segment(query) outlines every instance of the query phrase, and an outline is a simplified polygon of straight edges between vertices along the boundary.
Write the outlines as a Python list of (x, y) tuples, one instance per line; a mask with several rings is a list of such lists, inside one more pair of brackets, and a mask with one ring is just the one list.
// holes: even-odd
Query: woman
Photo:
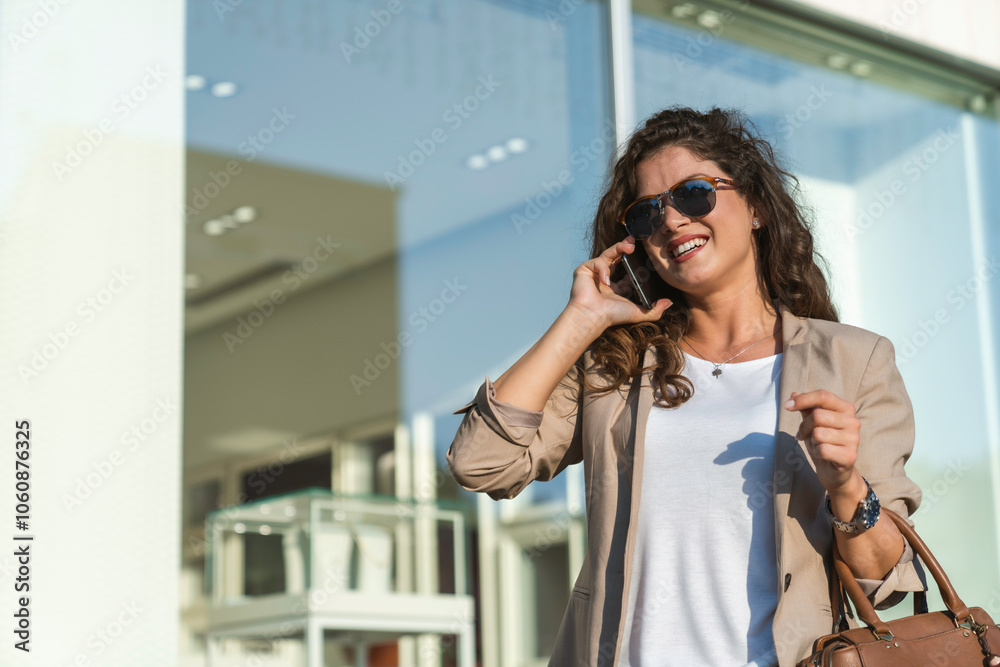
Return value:
[[(615, 165), (593, 222), (593, 257), (576, 269), (568, 305), (541, 339), (494, 383), (487, 377), (474, 400), (456, 412), (466, 414), (447, 456), (452, 474), (463, 487), (498, 499), (515, 497), (531, 480), (548, 480), (572, 463), (585, 462), (588, 551), (566, 611), (550, 665), (777, 665), (788, 667), (810, 654), (813, 640), (836, 630), (841, 618), (829, 601), (833, 542), (878, 609), (897, 603), (906, 591), (926, 589), (908, 544), (888, 517), (877, 513), (879, 503), (907, 517), (919, 506), (920, 490), (904, 473), (914, 438), (912, 409), (887, 338), (838, 322), (825, 279), (817, 265), (809, 226), (784, 184), (795, 177), (779, 167), (772, 150), (738, 111), (669, 108), (651, 117), (633, 136)], [(650, 311), (639, 306), (627, 278), (610, 280), (625, 255), (650, 271), (647, 289), (659, 297)]]

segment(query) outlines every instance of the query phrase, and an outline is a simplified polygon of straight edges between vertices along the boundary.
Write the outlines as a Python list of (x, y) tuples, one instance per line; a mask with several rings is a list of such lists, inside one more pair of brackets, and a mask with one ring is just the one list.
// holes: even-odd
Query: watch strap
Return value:
[(826, 494), (825, 507), (828, 518), (835, 529), (851, 534), (860, 534), (874, 526), (880, 514), (880, 502), (867, 480), (862, 477), (867, 487), (867, 495), (861, 502), (851, 522), (845, 522), (836, 518), (832, 511), (831, 501), (829, 493)]

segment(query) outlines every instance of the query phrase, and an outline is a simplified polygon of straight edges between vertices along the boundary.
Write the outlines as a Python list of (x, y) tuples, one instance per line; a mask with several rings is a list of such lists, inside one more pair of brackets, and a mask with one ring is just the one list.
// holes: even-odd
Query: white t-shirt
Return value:
[(713, 377), (714, 364), (685, 353), (685, 375), (694, 385), (693, 397), (675, 410), (653, 405), (646, 428), (640, 505), (620, 667), (761, 667), (777, 665), (771, 626), (778, 593), (775, 547), (772, 482), (782, 354), (723, 366), (722, 376)]

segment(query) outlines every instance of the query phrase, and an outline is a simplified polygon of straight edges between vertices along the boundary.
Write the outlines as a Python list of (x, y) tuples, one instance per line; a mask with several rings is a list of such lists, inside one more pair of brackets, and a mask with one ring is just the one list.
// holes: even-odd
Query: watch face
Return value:
[(870, 502), (866, 504), (863, 519), (866, 528), (871, 528), (877, 522), (880, 512), (880, 504), (877, 498), (874, 494), (871, 494)]

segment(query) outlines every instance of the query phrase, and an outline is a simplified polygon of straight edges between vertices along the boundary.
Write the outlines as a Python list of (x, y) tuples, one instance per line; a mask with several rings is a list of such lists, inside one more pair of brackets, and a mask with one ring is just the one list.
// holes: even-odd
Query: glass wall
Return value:
[[(199, 523), (213, 506), (240, 503), (318, 485), (335, 493), (460, 501), (469, 511), (472, 591), (476, 596), (477, 653), (486, 664), (544, 664), (583, 556), (581, 465), (502, 503), (460, 490), (447, 472), (445, 453), (462, 418), (451, 413), (471, 399), (487, 374), (494, 380), (538, 340), (567, 302), (574, 268), (588, 258), (587, 233), (615, 147), (606, 2), (594, 0), (300, 0), (296, 2), (188, 0), (187, 203), (188, 286), (185, 365), (186, 578), (196, 590), (205, 555), (197, 550)], [(669, 13), (637, 11), (632, 18), (637, 122), (670, 104), (741, 107), (788, 158), (813, 209), (820, 252), (827, 258), (841, 319), (892, 339), (916, 413), (917, 445), (908, 469), (925, 493), (916, 524), (969, 597), (973, 578), (995, 586), (990, 612), (1000, 614), (1000, 569), (980, 566), (998, 559), (994, 490), (998, 466), (996, 261), (1000, 214), (1000, 132), (996, 119), (955, 103), (965, 92), (892, 85), (879, 59), (847, 51), (832, 60), (793, 32), (766, 49), (752, 39), (740, 12), (702, 14), (690, 3), (672, 3)], [(347, 663), (365, 649), (370, 664), (452, 664), (455, 649), (420, 648), (342, 647), (327, 637), (327, 657)], [(274, 558), (248, 552), (262, 540), (251, 538), (229, 561), (237, 571), (225, 585), (246, 591), (251, 573), (266, 593), (281, 593), (296, 573), (265, 571)], [(206, 650), (197, 591), (188, 591), (189, 658)], [(287, 647), (256, 653), (263, 664), (289, 664), (302, 656)]]
[[(461, 418), (450, 413), (469, 400), (487, 373), (494, 379), (539, 338), (568, 300), (573, 268), (589, 254), (583, 238), (614, 146), (604, 4), (592, 1), (449, 0), (227, 3), (188, 1), (188, 279), (185, 454), (192, 499), (216, 477), (221, 505), (287, 492), (307, 478), (291, 471), (322, 452), (321, 439), (333, 450), (329, 487), (335, 492), (464, 500), (474, 520), (476, 498), (453, 483), (444, 456)], [(501, 535), (524, 592), (515, 604), (533, 608), (538, 628), (519, 628), (522, 655), (529, 660), (547, 656), (578, 565), (578, 546), (570, 559), (567, 537), (532, 558), (519, 544), (533, 542), (538, 517), (523, 525), (516, 516), (549, 502), (565, 506), (573, 472), (523, 494)], [(248, 552), (288, 540), (274, 535), (243, 540), (232, 590), (253, 590), (250, 574), (267, 582), (266, 592), (280, 594), (294, 578), (286, 571), (262, 572), (266, 560), (285, 570), (282, 559)], [(497, 573), (500, 556), (479, 551), (467, 568)], [(295, 657), (287, 648), (272, 650), (274, 665)], [(186, 553), (189, 569), (203, 567), (203, 554)], [(269, 458), (289, 454), (271, 480)], [(537, 594), (536, 580), (547, 581), (554, 592)], [(417, 656), (402, 651), (399, 664), (416, 664)], [(344, 647), (338, 659), (349, 660), (359, 648)], [(499, 586), (478, 576), (473, 589)], [(191, 651), (201, 649), (195, 619)], [(497, 627), (490, 628), (482, 642), (496, 641)], [(373, 666), (382, 647), (367, 648)], [(445, 643), (444, 665), (455, 658)], [(244, 478), (255, 474), (253, 494)], [(328, 636), (327, 657), (337, 650)]]
[[(640, 120), (671, 104), (742, 107), (765, 136), (788, 158), (791, 171), (800, 179), (804, 204), (811, 205), (819, 252), (826, 258), (841, 321), (872, 330), (890, 339), (914, 409), (917, 432), (914, 453), (906, 469), (923, 490), (923, 502), (913, 520), (950, 575), (959, 591), (1000, 613), (1000, 568), (995, 491), (997, 487), (998, 403), (996, 391), (998, 335), (998, 241), (1000, 195), (994, 185), (1000, 181), (1000, 130), (995, 118), (870, 80), (874, 69), (892, 70), (889, 64), (845, 52), (823, 66), (806, 63), (817, 54), (800, 51), (798, 59), (778, 55), (728, 39), (744, 19), (738, 10), (715, 20), (682, 11), (684, 22), (636, 13), (634, 20), (635, 86)], [(983, 597), (983, 581), (997, 593)], [(910, 613), (901, 604), (894, 613)]]

